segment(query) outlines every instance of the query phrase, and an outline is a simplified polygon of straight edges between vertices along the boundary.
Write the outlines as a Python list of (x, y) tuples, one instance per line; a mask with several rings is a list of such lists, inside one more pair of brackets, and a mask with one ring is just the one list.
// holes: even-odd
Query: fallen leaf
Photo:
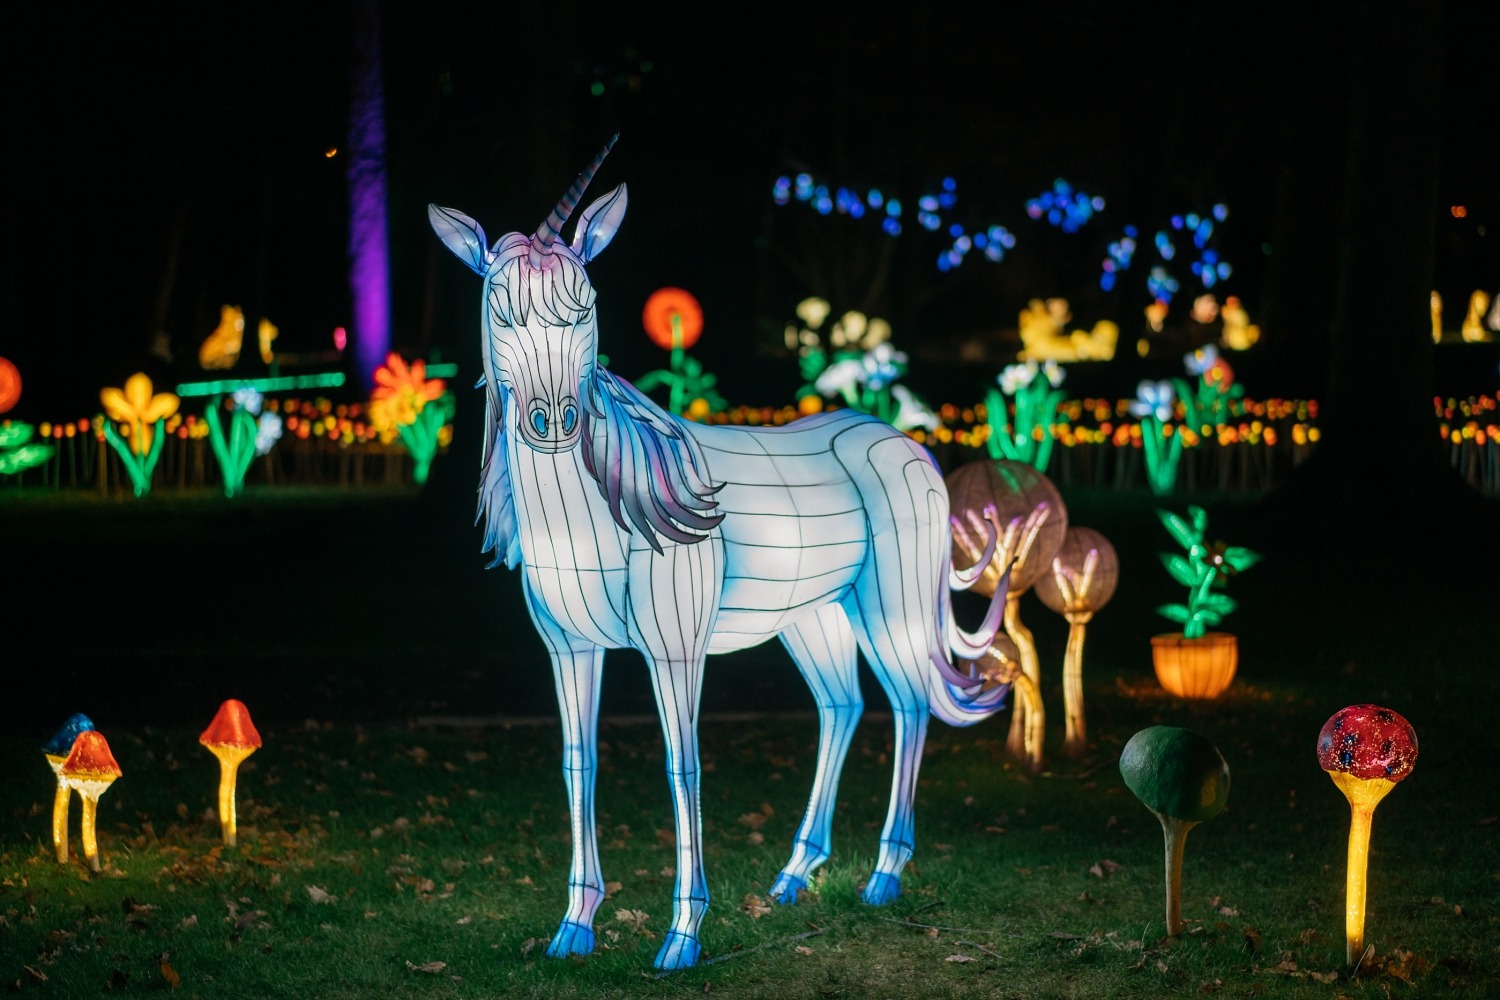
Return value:
[(621, 908), (616, 910), (614, 921), (628, 925), (638, 932), (644, 932), (644, 925), (649, 921), (649, 915), (644, 911)]
[(768, 817), (764, 813), (758, 812), (752, 812), (741, 815), (738, 819), (738, 823), (749, 827), (753, 829), (759, 829), (766, 821)]
[(752, 846), (760, 846), (764, 844), (765, 838), (758, 830), (754, 830), (746, 836), (746, 842)]
[(180, 928), (185, 930), (195, 928), (198, 923), (198, 918), (196, 914), (190, 914), (182, 919), (179, 924)]
[(537, 947), (548, 943), (548, 939), (541, 937), (527, 938), (522, 944), (520, 952), (524, 955), (528, 954)]
[(950, 963), (965, 963), (975, 961), (973, 957), (963, 954), (951, 954), (943, 961)]
[(315, 904), (329, 904), (336, 901), (336, 897), (332, 896), (324, 888), (314, 885), (310, 885), (305, 888), (311, 901)]
[(446, 967), (446, 962), (442, 961), (435, 961), (424, 963), (420, 965), (415, 964), (408, 960), (404, 963), (409, 971), (418, 972), (429, 974), (437, 974), (443, 971)]
[(763, 898), (756, 894), (750, 893), (745, 895), (739, 908), (749, 914), (752, 918), (757, 919), (766, 914), (772, 912), (772, 908)]
[(1049, 936), (1054, 939), (1064, 941), (1081, 940), (1082, 936), (1074, 933), (1057, 931), (1049, 932)]
[(171, 989), (178, 989), (181, 984), (181, 978), (178, 972), (166, 961), (161, 961), (159, 967), (163, 979), (167, 982)]
[(1262, 935), (1260, 931), (1253, 927), (1246, 927), (1242, 930), (1246, 949), (1252, 952), (1256, 952), (1260, 950), (1262, 946)]
[(47, 982), (49, 977), (42, 971), (30, 965), (23, 965), (23, 970), (37, 982)]
[(457, 925), (466, 925), (472, 922), (473, 918), (470, 914), (460, 918), (456, 922)]
[(1220, 906), (1217, 911), (1221, 916), (1235, 917), (1240, 916), (1240, 911), (1229, 906)]
[(805, 956), (809, 956), (814, 954), (814, 950), (809, 947), (800, 945), (795, 947), (795, 952)]
[(620, 891), (622, 887), (622, 883), (615, 881), (607, 881), (604, 886), (606, 899)]

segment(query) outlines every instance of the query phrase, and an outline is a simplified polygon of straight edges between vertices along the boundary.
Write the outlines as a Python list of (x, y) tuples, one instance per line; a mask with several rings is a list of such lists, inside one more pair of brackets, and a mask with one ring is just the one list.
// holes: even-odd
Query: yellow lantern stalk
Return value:
[(1344, 771), (1332, 771), (1329, 776), (1348, 800), (1351, 808), (1351, 824), (1348, 844), (1346, 880), (1346, 961), (1351, 967), (1357, 963), (1365, 951), (1364, 936), (1369, 848), (1374, 809), (1395, 786), (1395, 782), (1381, 778), (1363, 779)]
[(1318, 735), (1317, 759), (1350, 804), (1351, 815), (1346, 874), (1346, 962), (1355, 968), (1365, 953), (1364, 935), (1370, 838), (1374, 809), (1395, 786), (1412, 772), (1418, 752), (1415, 729), (1398, 712), (1373, 704), (1348, 706), (1331, 716)]
[(220, 762), (220, 779), (218, 793), (218, 810), (224, 846), (237, 847), (237, 818), (236, 799), (237, 771), (240, 763), (253, 753), (255, 748), (230, 746), (208, 746)]
[(66, 863), (69, 858), (68, 829), (70, 802), (72, 791), (60, 770), (67, 757), (54, 754), (45, 754), (46, 758), (57, 779), (52, 816), (52, 838), (57, 859), (61, 863)]

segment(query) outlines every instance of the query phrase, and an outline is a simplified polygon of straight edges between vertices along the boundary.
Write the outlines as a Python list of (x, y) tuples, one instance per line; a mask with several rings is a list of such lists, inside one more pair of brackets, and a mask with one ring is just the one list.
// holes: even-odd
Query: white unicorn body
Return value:
[(892, 703), (896, 740), (892, 795), (876, 865), (862, 896), (873, 905), (893, 900), (913, 845), (913, 799), (929, 713), (958, 726), (976, 722), (1002, 707), (1006, 691), (954, 670), (949, 654), (980, 658), (996, 630), (1005, 599), (1003, 580), (978, 635), (963, 633), (952, 620), (948, 587), (972, 584), (994, 553), (994, 533), (981, 563), (962, 572), (951, 570), (948, 498), (941, 473), (927, 451), (888, 425), (853, 410), (817, 415), (777, 429), (700, 425), (677, 418), (598, 365), (594, 294), (582, 267), (608, 244), (625, 213), (623, 184), (582, 212), (571, 247), (556, 238), (610, 147), (606, 146), (533, 236), (512, 232), (490, 247), (477, 223), (461, 213), (431, 205), (429, 219), (446, 245), (484, 279), (484, 352), (488, 427), (480, 495), (486, 550), (522, 572), (531, 617), (551, 655), (562, 721), (573, 839), (568, 908), (547, 954), (585, 954), (593, 951), (592, 919), (605, 894), (594, 819), (598, 701), (604, 650), (634, 647), (646, 658), (661, 719), (675, 812), (677, 856), (673, 922), (655, 961), (658, 968), (690, 967), (700, 956), (698, 929), (709, 902), (703, 871), (696, 724), (705, 657), (780, 637), (811, 688), (821, 716), (818, 766), (809, 804), (788, 863), (769, 890), (772, 897), (789, 904), (829, 853), (829, 836), (839, 773), (862, 708), (856, 668), (860, 649)]

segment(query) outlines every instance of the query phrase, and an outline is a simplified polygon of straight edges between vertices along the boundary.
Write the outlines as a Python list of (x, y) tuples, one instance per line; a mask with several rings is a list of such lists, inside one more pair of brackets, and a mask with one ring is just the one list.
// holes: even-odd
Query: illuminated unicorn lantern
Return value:
[(1003, 580), (976, 635), (961, 630), (953, 619), (950, 589), (970, 586), (996, 555), (995, 529), (979, 563), (962, 571), (951, 566), (948, 494), (940, 471), (927, 451), (891, 426), (852, 409), (818, 414), (782, 427), (705, 426), (681, 420), (598, 363), (595, 291), (584, 270), (616, 234), (628, 202), (623, 183), (581, 211), (571, 244), (558, 236), (613, 144), (611, 138), (534, 234), (509, 233), (491, 245), (476, 221), (454, 210), (429, 205), (429, 221), (446, 246), (484, 280), (482, 315), (486, 424), (478, 516), (492, 565), (521, 566), (531, 617), (551, 655), (560, 710), (573, 841), (567, 911), (546, 952), (555, 957), (593, 952), (592, 920), (606, 893), (596, 838), (597, 721), (604, 650), (634, 647), (644, 655), (658, 705), (675, 816), (677, 857), (672, 923), (654, 962), (662, 970), (692, 966), (700, 957), (699, 926), (710, 903), (703, 863), (696, 723), (706, 654), (747, 648), (779, 635), (812, 690), (820, 715), (819, 757), (810, 802), (789, 861), (769, 890), (773, 899), (790, 904), (828, 854), (836, 786), (863, 705), (856, 673), (860, 649), (892, 703), (895, 729), (894, 780), (877, 862), (862, 892), (867, 904), (885, 904), (900, 895), (900, 873), (912, 854), (914, 796), (929, 714), (963, 727), (1002, 708), (1008, 688), (954, 669), (952, 656), (980, 660), (998, 629), (1007, 591)]

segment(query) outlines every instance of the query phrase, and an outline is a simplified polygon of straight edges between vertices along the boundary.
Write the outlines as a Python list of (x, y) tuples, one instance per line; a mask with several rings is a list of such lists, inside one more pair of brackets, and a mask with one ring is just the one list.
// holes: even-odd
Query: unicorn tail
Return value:
[[(998, 683), (974, 671), (975, 661), (984, 662), (996, 640), (1005, 641), (1001, 629), (1011, 570), (1007, 565), (996, 587), (979, 630), (973, 634), (958, 627), (954, 618), (950, 591), (941, 594), (938, 618), (938, 634), (943, 636), (945, 648), (935, 648), (930, 657), (935, 676), (929, 691), (930, 710), (935, 717), (953, 726), (971, 726), (1005, 708), (1011, 685), (1008, 681)], [(988, 538), (981, 559), (964, 571), (950, 565), (949, 580), (951, 589), (967, 589), (978, 581), (994, 556), (998, 537), (994, 507), (989, 507), (983, 512)], [(969, 670), (961, 670), (949, 660), (950, 655), (956, 660), (970, 660)]]

